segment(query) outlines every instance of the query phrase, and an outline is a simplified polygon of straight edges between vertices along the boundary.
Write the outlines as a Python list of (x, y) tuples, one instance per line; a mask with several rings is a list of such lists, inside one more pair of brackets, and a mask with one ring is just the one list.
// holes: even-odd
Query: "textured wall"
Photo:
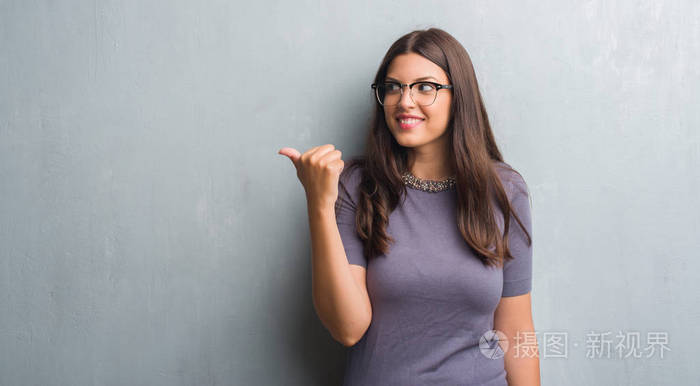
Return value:
[[(310, 246), (303, 190), (288, 159), (275, 153), (284, 145), (304, 149), (332, 142), (348, 156), (359, 152), (372, 102), (369, 85), (386, 48), (399, 36), (413, 29), (437, 26), (457, 36), (471, 54), (494, 129), (506, 158), (530, 184), (533, 202), (534, 259), (533, 310), (537, 332), (568, 332), (567, 358), (541, 358), (543, 385), (628, 385), (695, 384), (700, 376), (693, 344), (699, 342), (700, 218), (700, 146), (698, 97), (700, 86), (700, 5), (694, 1), (561, 1), (321, 2), (48, 1), (0, 0), (0, 385), (328, 385), (342, 378), (344, 352), (318, 321), (311, 303)], [(645, 358), (587, 357), (587, 333), (641, 333), (641, 349), (648, 345), (649, 332), (665, 332), (670, 350)]]

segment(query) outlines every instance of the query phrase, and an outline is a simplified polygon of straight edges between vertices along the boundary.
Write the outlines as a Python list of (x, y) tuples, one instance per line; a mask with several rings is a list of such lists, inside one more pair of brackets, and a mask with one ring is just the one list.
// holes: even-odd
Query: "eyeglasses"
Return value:
[(453, 85), (444, 85), (434, 82), (421, 81), (410, 84), (402, 84), (398, 82), (385, 82), (378, 84), (374, 83), (370, 86), (375, 90), (375, 94), (378, 101), (382, 106), (393, 106), (398, 105), (402, 97), (404, 85), (410, 88), (409, 94), (414, 103), (419, 105), (426, 106), (433, 104), (436, 99), (438, 90), (443, 89), (452, 89)]

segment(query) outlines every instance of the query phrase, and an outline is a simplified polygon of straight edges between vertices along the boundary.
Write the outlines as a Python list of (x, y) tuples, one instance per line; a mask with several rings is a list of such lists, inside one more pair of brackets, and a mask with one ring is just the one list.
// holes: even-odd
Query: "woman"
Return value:
[(469, 55), (459, 42), (443, 30), (432, 28), (404, 35), (391, 46), (377, 72), (372, 86), (377, 100), (374, 122), (370, 130), (364, 156), (353, 159), (345, 167), (340, 151), (329, 144), (313, 148), (302, 154), (288, 147), (278, 151), (292, 160), (306, 192), (312, 244), (313, 303), (319, 317), (334, 338), (349, 348), (344, 385), (539, 385), (539, 363), (531, 311), (532, 254), (530, 205), (527, 186), (521, 175), (504, 163), (490, 127)]

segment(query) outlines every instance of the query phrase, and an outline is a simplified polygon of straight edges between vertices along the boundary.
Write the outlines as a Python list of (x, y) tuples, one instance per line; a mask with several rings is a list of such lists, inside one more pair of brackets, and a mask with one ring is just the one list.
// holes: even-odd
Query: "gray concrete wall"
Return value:
[[(471, 54), (494, 129), (507, 161), (522, 173), (531, 187), (533, 203), (534, 259), (533, 313), (542, 351), (546, 332), (568, 334), (566, 358), (541, 358), (543, 385), (696, 385), (700, 376), (696, 361), (700, 296), (699, 111), (700, 7), (696, 1), (528, 1), (355, 2), (1, 1), (0, 6), (0, 385), (336, 385), (342, 377), (344, 349), (329, 336), (314, 314), (310, 290), (310, 246), (303, 190), (288, 159), (275, 153), (284, 145), (304, 149), (332, 142), (348, 156), (359, 153), (372, 101), (369, 85), (386, 48), (399, 36), (416, 28), (441, 27), (459, 39)], [(643, 358), (620, 358), (614, 349), (617, 334), (632, 336), (639, 331)], [(605, 332), (614, 345), (610, 356), (590, 358), (592, 340)]]

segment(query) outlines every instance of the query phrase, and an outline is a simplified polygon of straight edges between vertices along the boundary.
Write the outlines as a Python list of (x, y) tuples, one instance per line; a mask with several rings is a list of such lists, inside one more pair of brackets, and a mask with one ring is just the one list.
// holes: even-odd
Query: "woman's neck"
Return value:
[(427, 180), (435, 180), (439, 181), (444, 180), (454, 175), (455, 173), (443, 151), (439, 154), (434, 153), (430, 154), (422, 154), (414, 152), (413, 156), (409, 156), (409, 170), (416, 178)]

